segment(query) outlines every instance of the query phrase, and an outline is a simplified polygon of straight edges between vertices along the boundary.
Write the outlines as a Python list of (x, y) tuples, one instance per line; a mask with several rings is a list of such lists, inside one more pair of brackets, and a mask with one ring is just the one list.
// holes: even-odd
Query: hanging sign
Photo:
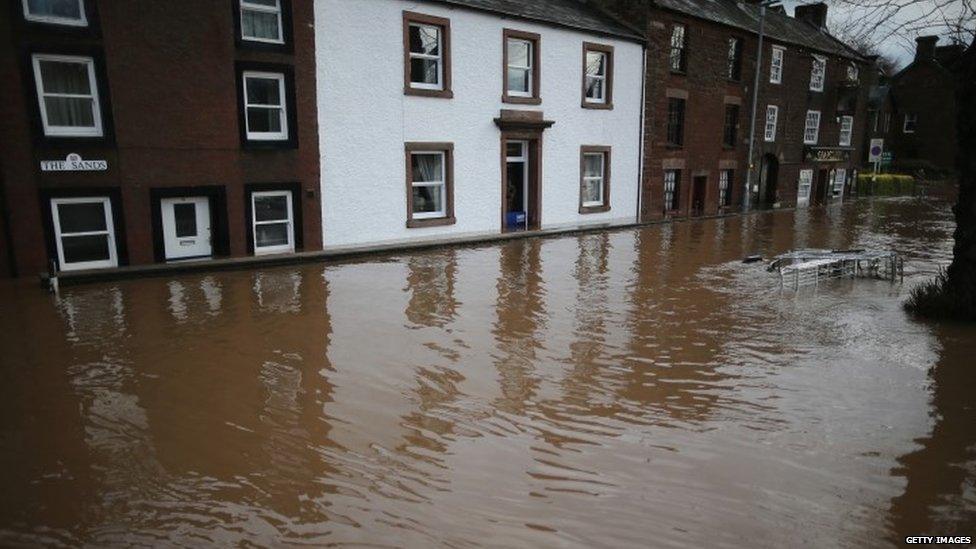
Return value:
[(805, 160), (815, 162), (841, 162), (849, 160), (851, 156), (851, 150), (847, 148), (809, 147), (805, 148)]
[(63, 160), (40, 160), (40, 168), (42, 172), (63, 171), (104, 171), (108, 169), (108, 165), (106, 160), (86, 160), (76, 153), (71, 153)]

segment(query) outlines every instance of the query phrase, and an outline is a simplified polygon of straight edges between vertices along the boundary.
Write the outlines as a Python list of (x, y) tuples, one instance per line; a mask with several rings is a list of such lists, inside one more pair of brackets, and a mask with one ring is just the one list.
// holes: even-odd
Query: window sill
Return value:
[(609, 205), (602, 205), (598, 206), (579, 206), (579, 214), (587, 214), (602, 213), (607, 212), (611, 209)]
[(404, 94), (411, 96), (429, 97), (450, 99), (453, 98), (453, 92), (449, 89), (439, 90), (414, 88), (410, 87), (405, 87)]
[(514, 104), (518, 104), (539, 105), (542, 101), (540, 97), (530, 97), (514, 96), (503, 94), (502, 98), (502, 102), (507, 103)]
[(671, 150), (681, 150), (685, 147), (681, 144), (665, 143), (665, 148)]
[(613, 106), (612, 102), (608, 103), (598, 103), (588, 102), (584, 100), (581, 104), (582, 108), (588, 109), (605, 110), (612, 110)]
[(452, 225), (456, 223), (456, 219), (453, 215), (448, 217), (425, 219), (408, 219), (406, 223), (406, 228), (418, 228), (440, 226)]
[(687, 71), (681, 71), (673, 70), (674, 69), (670, 70), (670, 74), (676, 76), (683, 76), (683, 77), (688, 75)]

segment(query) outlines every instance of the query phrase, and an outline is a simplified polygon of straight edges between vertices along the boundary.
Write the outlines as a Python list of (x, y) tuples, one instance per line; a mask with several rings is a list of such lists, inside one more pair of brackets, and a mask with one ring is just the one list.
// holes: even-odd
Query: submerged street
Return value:
[[(0, 473), (5, 495), (0, 504), (0, 545), (46, 545), (358, 543), (405, 546), (791, 546), (799, 539), (813, 546), (873, 547), (900, 544), (907, 535), (976, 535), (976, 326), (921, 324), (901, 310), (908, 291), (950, 261), (953, 224), (949, 203), (938, 199), (861, 199), (823, 209), (792, 210), (468, 248), (447, 249), (363, 261), (125, 281), (64, 288), (58, 297), (38, 289), (33, 279), (0, 284)], [(777, 275), (740, 259), (751, 254), (771, 255), (802, 247), (895, 249), (905, 257), (905, 283), (844, 279), (799, 292), (781, 291)]]

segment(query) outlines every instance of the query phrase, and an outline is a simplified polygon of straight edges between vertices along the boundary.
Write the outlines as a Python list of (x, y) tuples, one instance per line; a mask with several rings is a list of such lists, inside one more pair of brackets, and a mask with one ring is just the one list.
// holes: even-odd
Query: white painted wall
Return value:
[[(317, 87), (321, 162), (322, 210), (325, 248), (331, 247), (500, 231), (501, 185), (500, 132), (493, 122), (501, 109), (543, 110), (545, 118), (556, 123), (543, 133), (542, 227), (637, 219), (642, 77), (642, 47), (639, 43), (424, 1), (390, 0), (315, 0)], [(454, 142), (456, 225), (406, 229), (405, 141)], [(403, 92), (402, 12), (406, 10), (448, 18), (451, 22), (453, 99), (406, 96)], [(511, 28), (541, 34), (541, 105), (515, 105), (502, 103), (502, 28)], [(611, 211), (604, 213), (579, 215), (579, 149), (582, 144), (612, 146)], [(586, 40), (615, 46), (613, 110), (581, 109), (582, 44)]]

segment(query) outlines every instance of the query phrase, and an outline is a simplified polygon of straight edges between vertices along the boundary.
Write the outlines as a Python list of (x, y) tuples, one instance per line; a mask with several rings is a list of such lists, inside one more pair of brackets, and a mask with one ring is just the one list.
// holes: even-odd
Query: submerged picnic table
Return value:
[(808, 285), (818, 285), (820, 281), (839, 278), (871, 278), (895, 281), (898, 277), (903, 277), (903, 260), (896, 252), (873, 250), (845, 250), (801, 249), (779, 255), (770, 263), (769, 271), (779, 270), (781, 287), (786, 288), (788, 283), (795, 290)]

